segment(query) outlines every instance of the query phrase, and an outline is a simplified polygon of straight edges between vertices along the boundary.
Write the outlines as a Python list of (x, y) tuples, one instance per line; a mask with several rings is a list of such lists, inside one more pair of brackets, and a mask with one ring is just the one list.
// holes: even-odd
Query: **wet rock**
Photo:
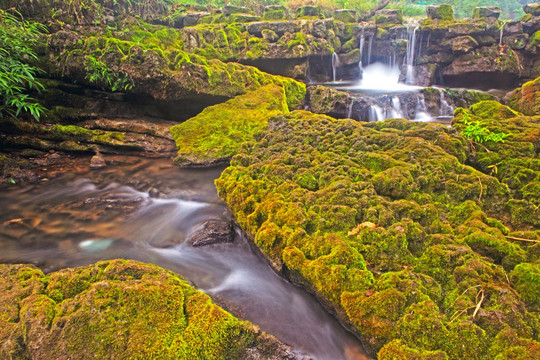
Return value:
[(102, 155), (98, 152), (91, 158), (90, 163), (90, 169), (98, 169), (106, 166), (106, 164), (105, 160)]
[(477, 7), (473, 10), (472, 19), (491, 18), (498, 19), (500, 15), (501, 11), (500, 7), (496, 6), (484, 6), (480, 7)]
[(234, 240), (234, 233), (233, 226), (231, 221), (220, 220), (214, 219), (216, 220), (210, 220), (206, 222), (202, 225), (202, 228), (197, 231), (189, 238), (188, 243), (195, 247), (204, 246), (223, 243), (232, 243)]

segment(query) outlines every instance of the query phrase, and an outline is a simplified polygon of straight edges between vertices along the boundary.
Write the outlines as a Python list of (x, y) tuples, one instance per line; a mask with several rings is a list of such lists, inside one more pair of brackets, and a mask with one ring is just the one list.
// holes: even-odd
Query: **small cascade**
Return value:
[(499, 44), (500, 48), (503, 44), (503, 38), (505, 22), (502, 22), (502, 24), (500, 28), (500, 33)]
[(380, 106), (376, 105), (371, 105), (369, 108), (368, 121), (372, 122), (373, 121), (381, 121), (385, 119), (384, 112), (383, 114), (383, 110)]
[(448, 103), (445, 99), (443, 90), (440, 90), (440, 97), (439, 112), (439, 116), (453, 116), (454, 110), (454, 108), (450, 105)]
[(375, 36), (371, 35), (370, 36), (368, 42), (368, 50), (367, 61), (367, 65), (371, 64), (371, 55), (372, 51), (373, 37)]
[(355, 100), (354, 98), (351, 98), (351, 101), (348, 107), (347, 114), (347, 118), (351, 119), (352, 118), (353, 108), (353, 107)]
[(360, 55), (360, 59), (359, 64), (360, 74), (362, 74), (363, 70), (363, 52), (365, 41), (365, 37), (364, 28), (362, 28), (361, 33), (359, 45)]
[(391, 117), (394, 118), (404, 118), (404, 116), (401, 107), (401, 103), (398, 97), (397, 96), (393, 96), (395, 97), (392, 97), (392, 104)]
[(424, 95), (423, 94), (419, 94), (418, 99), (416, 110), (415, 121), (420, 121), (424, 122), (429, 121), (433, 118), (429, 115), (425, 101)]
[(407, 29), (408, 38), (406, 54), (406, 84), (410, 85), (414, 85), (414, 67), (416, 38), (416, 32), (418, 28), (418, 25), (414, 25), (414, 27), (410, 26)]
[(332, 81), (335, 82), (336, 82), (336, 69), (339, 62), (339, 58), (337, 54), (334, 52), (332, 55), (332, 62), (331, 60), (332, 66)]

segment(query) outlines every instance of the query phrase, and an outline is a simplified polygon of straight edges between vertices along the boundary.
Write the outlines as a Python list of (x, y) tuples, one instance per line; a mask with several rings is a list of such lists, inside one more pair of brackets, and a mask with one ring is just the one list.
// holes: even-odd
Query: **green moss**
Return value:
[(516, 266), (510, 275), (513, 285), (520, 293), (524, 302), (529, 306), (532, 311), (540, 311), (540, 264), (538, 263), (522, 263)]
[(407, 346), (400, 340), (393, 340), (385, 345), (379, 352), (377, 356), (379, 360), (447, 360), (448, 358), (447, 354), (442, 351), (431, 351), (421, 350)]
[(268, 85), (245, 95), (242, 95), (227, 102), (207, 108), (199, 115), (171, 128), (171, 132), (176, 142), (178, 150), (178, 155), (175, 161), (182, 164), (195, 164), (219, 162), (234, 155), (243, 143), (252, 139), (255, 133), (266, 127), (269, 117), (288, 111), (284, 89), (276, 85)]
[[(192, 358), (230, 359), (239, 357), (246, 348), (254, 344), (256, 336), (250, 325), (240, 321), (212, 303), (209, 297), (196, 290), (176, 275), (152, 265), (123, 260), (115, 260), (75, 269), (69, 269), (50, 274), (51, 283), (44, 292), (29, 295), (20, 302), (23, 317), (20, 326), (25, 335), (22, 346), (35, 356), (42, 358), (53, 358), (60, 352), (72, 358), (115, 357), (168, 359), (175, 357)], [(52, 300), (48, 295), (57, 292), (60, 287), (63, 294), (62, 299)], [(0, 331), (3, 342), (7, 339), (6, 334)], [(5, 306), (2, 310), (2, 319), (8, 310)], [(2, 270), (9, 269), (9, 265), (3, 265)], [(13, 356), (14, 352), (7, 352), (6, 356)], [(18, 290), (12, 288), (8, 294)], [(3, 277), (4, 283), (10, 280)]]
[[(518, 211), (508, 207), (512, 202), (521, 201), (531, 207), (533, 200), (516, 200), (506, 184), (465, 164), (471, 155), (470, 143), (456, 130), (437, 125), (415, 123), (397, 119), (365, 124), (347, 120), (339, 120), (302, 111), (297, 111), (272, 118), (267, 129), (256, 135), (253, 142), (242, 148), (216, 182), (219, 194), (227, 203), (240, 225), (276, 268), (287, 270), (293, 280), (306, 286), (325, 302), (347, 317), (372, 353), (390, 354), (390, 350), (423, 358), (486, 359), (491, 342), (502, 328), (512, 325), (524, 339), (533, 339), (537, 327), (534, 314), (521, 303), (518, 290), (510, 286), (505, 273), (535, 254), (505, 237), (513, 226), (509, 221)], [(510, 125), (513, 139), (532, 140), (529, 123), (500, 105), (489, 102), (469, 110), (469, 116), (479, 118), (490, 111), (500, 119), (489, 123), (495, 131), (508, 131)], [(324, 96), (318, 101), (319, 90), (314, 86), (309, 95), (314, 104), (324, 103)], [(482, 315), (473, 314), (481, 296), (485, 298), (482, 302)], [(532, 217), (532, 208), (524, 207), (519, 212)], [(523, 183), (528, 183), (530, 174), (523, 172)], [(386, 348), (388, 343), (400, 346)], [(457, 111), (457, 120), (464, 113)], [(516, 225), (526, 229), (531, 225)]]
[(452, 5), (446, 4), (442, 4), (437, 7), (437, 8), (435, 12), (435, 18), (438, 19), (445, 21), (450, 21), (454, 20), (454, 13)]
[(305, 5), (297, 8), (295, 14), (296, 12), (296, 17), (297, 19), (302, 18), (309, 19), (322, 17), (321, 6)]

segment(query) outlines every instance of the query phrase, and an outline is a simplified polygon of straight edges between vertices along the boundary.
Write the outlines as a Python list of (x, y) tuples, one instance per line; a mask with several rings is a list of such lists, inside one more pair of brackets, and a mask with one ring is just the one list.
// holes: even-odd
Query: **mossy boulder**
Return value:
[(530, 14), (534, 16), (540, 16), (540, 3), (531, 3), (524, 6), (523, 9), (526, 14)]
[(527, 115), (540, 115), (540, 76), (534, 80), (526, 83), (521, 87), (512, 91), (509, 97), (508, 101), (508, 105), (517, 111)]
[(178, 152), (175, 162), (185, 166), (205, 166), (225, 161), (235, 154), (243, 143), (252, 139), (255, 134), (267, 126), (269, 117), (288, 112), (286, 92), (283, 87), (276, 85), (267, 85), (244, 95), (239, 96), (224, 103), (209, 107), (197, 116), (171, 128), (171, 132), (177, 144)]
[(308, 5), (304, 5), (297, 8), (295, 12), (296, 18), (305, 18), (309, 19), (318, 18), (323, 18), (321, 6)]
[(402, 10), (398, 9), (384, 9), (382, 10), (378, 10), (375, 14), (375, 20), (376, 24), (386, 25), (395, 24), (403, 24), (403, 14)]
[(432, 6), (428, 6), (426, 9), (426, 15), (427, 13), (429, 19), (435, 20), (450, 21), (454, 20), (454, 11), (452, 5), (446, 4), (440, 4), (442, 5)]
[(498, 19), (500, 15), (501, 11), (500, 7), (496, 6), (483, 6), (481, 7), (475, 7), (472, 14), (472, 18), (474, 19), (491, 18)]
[(540, 163), (538, 157), (538, 148), (540, 148), (540, 131), (538, 116), (532, 117), (525, 116), (495, 101), (483, 101), (471, 106), (470, 110), (456, 109), (452, 125), (464, 134), (469, 134), (471, 151), (467, 161), (486, 174), (490, 174), (506, 185), (513, 193), (515, 198), (506, 204), (512, 216), (513, 225), (526, 224), (534, 226), (540, 225), (540, 215), (531, 209), (540, 204), (538, 200), (537, 192), (540, 185)]
[(3, 344), (0, 353), (1, 358), (40, 358), (44, 359), (95, 358), (138, 358), (171, 359), (181, 358), (234, 359), (242, 358), (247, 349), (256, 347), (260, 333), (253, 325), (239, 320), (214, 304), (208, 296), (196, 290), (178, 275), (155, 266), (127, 260), (111, 260), (79, 268), (62, 270), (46, 275), (33, 266), (17, 265), (0, 265), (0, 285), (2, 292), (0, 299), (0, 338)]
[(335, 10), (334, 13), (334, 19), (345, 23), (356, 23), (357, 21), (356, 11), (354, 10), (340, 9), (342, 10)]
[(267, 5), (269, 6), (265, 6), (263, 15), (262, 19), (265, 20), (282, 20), (287, 19), (288, 15), (288, 10), (285, 6), (281, 5)]
[[(489, 358), (492, 341), (505, 327), (513, 327), (530, 348), (538, 345), (535, 335), (538, 327), (533, 308), (525, 307), (531, 297), (523, 288), (531, 281), (516, 273), (513, 288), (505, 274), (528, 261), (534, 243), (515, 243), (505, 236), (511, 225), (511, 211), (507, 205), (512, 201), (523, 201), (523, 218), (534, 217), (534, 201), (512, 196), (506, 184), (465, 164), (469, 155), (468, 142), (455, 130), (439, 125), (414, 123), (399, 119), (363, 124), (350, 120), (339, 120), (303, 111), (295, 111), (272, 118), (268, 126), (234, 156), (230, 165), (216, 182), (219, 195), (225, 200), (240, 226), (275, 268), (312, 291), (360, 335), (369, 351), (382, 357), (440, 359)], [(514, 225), (532, 231), (528, 222)]]

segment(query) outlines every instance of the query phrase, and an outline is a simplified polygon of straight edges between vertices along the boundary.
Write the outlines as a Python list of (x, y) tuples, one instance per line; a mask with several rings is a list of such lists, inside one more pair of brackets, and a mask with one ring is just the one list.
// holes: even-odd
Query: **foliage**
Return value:
[(133, 85), (129, 79), (123, 74), (117, 74), (111, 69), (103, 62), (99, 60), (92, 56), (89, 55), (85, 57), (86, 72), (87, 70), (86, 79), (93, 83), (99, 84), (101, 83), (107, 85), (107, 87), (110, 87), (113, 92), (120, 90), (129, 90), (133, 88)]
[(0, 117), (7, 116), (17, 117), (23, 113), (29, 113), (38, 121), (45, 108), (28, 94), (29, 90), (41, 91), (44, 87), (36, 78), (42, 71), (29, 63), (38, 58), (32, 47), (37, 43), (39, 35), (44, 31), (44, 26), (19, 19), (17, 12), (15, 15), (0, 9)]
[(464, 118), (463, 121), (466, 125), (461, 132), (463, 136), (471, 140), (476, 142), (481, 143), (489, 141), (498, 142), (504, 143), (504, 139), (510, 135), (503, 133), (494, 133), (492, 132), (478, 121), (469, 121)]

